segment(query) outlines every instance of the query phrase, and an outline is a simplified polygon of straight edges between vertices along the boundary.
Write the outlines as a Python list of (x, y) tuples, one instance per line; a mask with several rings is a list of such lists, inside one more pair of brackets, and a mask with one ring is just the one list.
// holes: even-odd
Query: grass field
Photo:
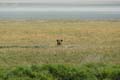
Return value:
[(24, 66), (23, 68), (23, 66), (9, 69), (0, 69), (0, 80), (120, 80), (120, 65), (111, 65), (105, 64), (107, 65), (95, 64), (88, 64), (86, 65), (79, 66), (57, 65), (43, 65), (45, 66), (33, 65), (28, 67)]
[[(56, 20), (51, 21), (47, 20), (25, 21), (2, 21), (1, 19), (0, 24), (0, 67), (9, 67), (30, 65), (39, 64), (64, 64), (77, 65), (90, 63), (94, 63), (115, 64), (120, 64), (120, 21), (80, 21), (76, 20), (70, 21), (64, 21)], [(57, 46), (56, 43), (56, 39), (63, 39), (63, 45), (61, 46)]]

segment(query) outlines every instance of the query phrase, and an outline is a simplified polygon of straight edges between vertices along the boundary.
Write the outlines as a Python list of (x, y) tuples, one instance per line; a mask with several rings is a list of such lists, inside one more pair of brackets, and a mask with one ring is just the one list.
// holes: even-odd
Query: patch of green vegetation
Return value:
[(21, 66), (23, 67), (17, 67), (13, 69), (9, 68), (11, 69), (1, 69), (0, 72), (0, 80), (120, 80), (120, 65), (112, 65), (96, 64), (86, 64), (88, 65), (84, 64), (86, 65), (73, 66), (67, 65), (41, 65), (43, 66), (33, 65), (28, 67), (24, 66), (25, 67)]

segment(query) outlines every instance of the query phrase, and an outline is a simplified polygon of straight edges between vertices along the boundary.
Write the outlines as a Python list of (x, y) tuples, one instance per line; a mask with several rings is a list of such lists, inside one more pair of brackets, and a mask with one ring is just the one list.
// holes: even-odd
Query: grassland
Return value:
[(27, 67), (26, 66), (22, 67), (18, 67), (11, 69), (6, 69), (6, 70), (4, 69), (0, 70), (0, 80), (120, 80), (120, 65), (108, 65), (92, 64), (89, 64), (85, 65), (79, 66), (57, 65), (49, 65), (39, 66), (34, 65)]
[[(91, 63), (116, 64), (120, 64), (120, 21), (80, 21), (76, 20), (70, 21), (62, 21), (56, 20), (51, 21), (47, 20), (25, 21), (11, 21), (7, 20), (9, 21), (0, 21), (0, 67), (6, 67), (6, 68), (10, 67), (30, 65), (39, 64), (64, 64), (77, 65)], [(56, 39), (63, 39), (63, 45), (58, 47), (57, 45), (56, 47)]]

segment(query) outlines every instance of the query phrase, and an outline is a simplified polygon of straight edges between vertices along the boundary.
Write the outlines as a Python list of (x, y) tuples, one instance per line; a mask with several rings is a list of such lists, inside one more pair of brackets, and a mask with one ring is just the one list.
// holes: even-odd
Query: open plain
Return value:
[[(0, 23), (0, 67), (9, 67), (30, 65), (39, 64), (64, 64), (77, 65), (89, 63), (95, 63), (114, 64), (120, 64), (120, 21), (92, 21), (68, 20), (25, 20), (18, 21), (6, 20), (1, 20)], [(56, 40), (58, 39), (63, 39), (63, 42), (61, 46), (56, 46)]]

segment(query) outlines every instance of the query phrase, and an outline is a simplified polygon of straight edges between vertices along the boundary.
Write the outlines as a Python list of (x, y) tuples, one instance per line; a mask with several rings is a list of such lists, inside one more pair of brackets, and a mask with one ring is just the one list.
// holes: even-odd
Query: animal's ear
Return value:
[(63, 42), (63, 40), (60, 41)]

